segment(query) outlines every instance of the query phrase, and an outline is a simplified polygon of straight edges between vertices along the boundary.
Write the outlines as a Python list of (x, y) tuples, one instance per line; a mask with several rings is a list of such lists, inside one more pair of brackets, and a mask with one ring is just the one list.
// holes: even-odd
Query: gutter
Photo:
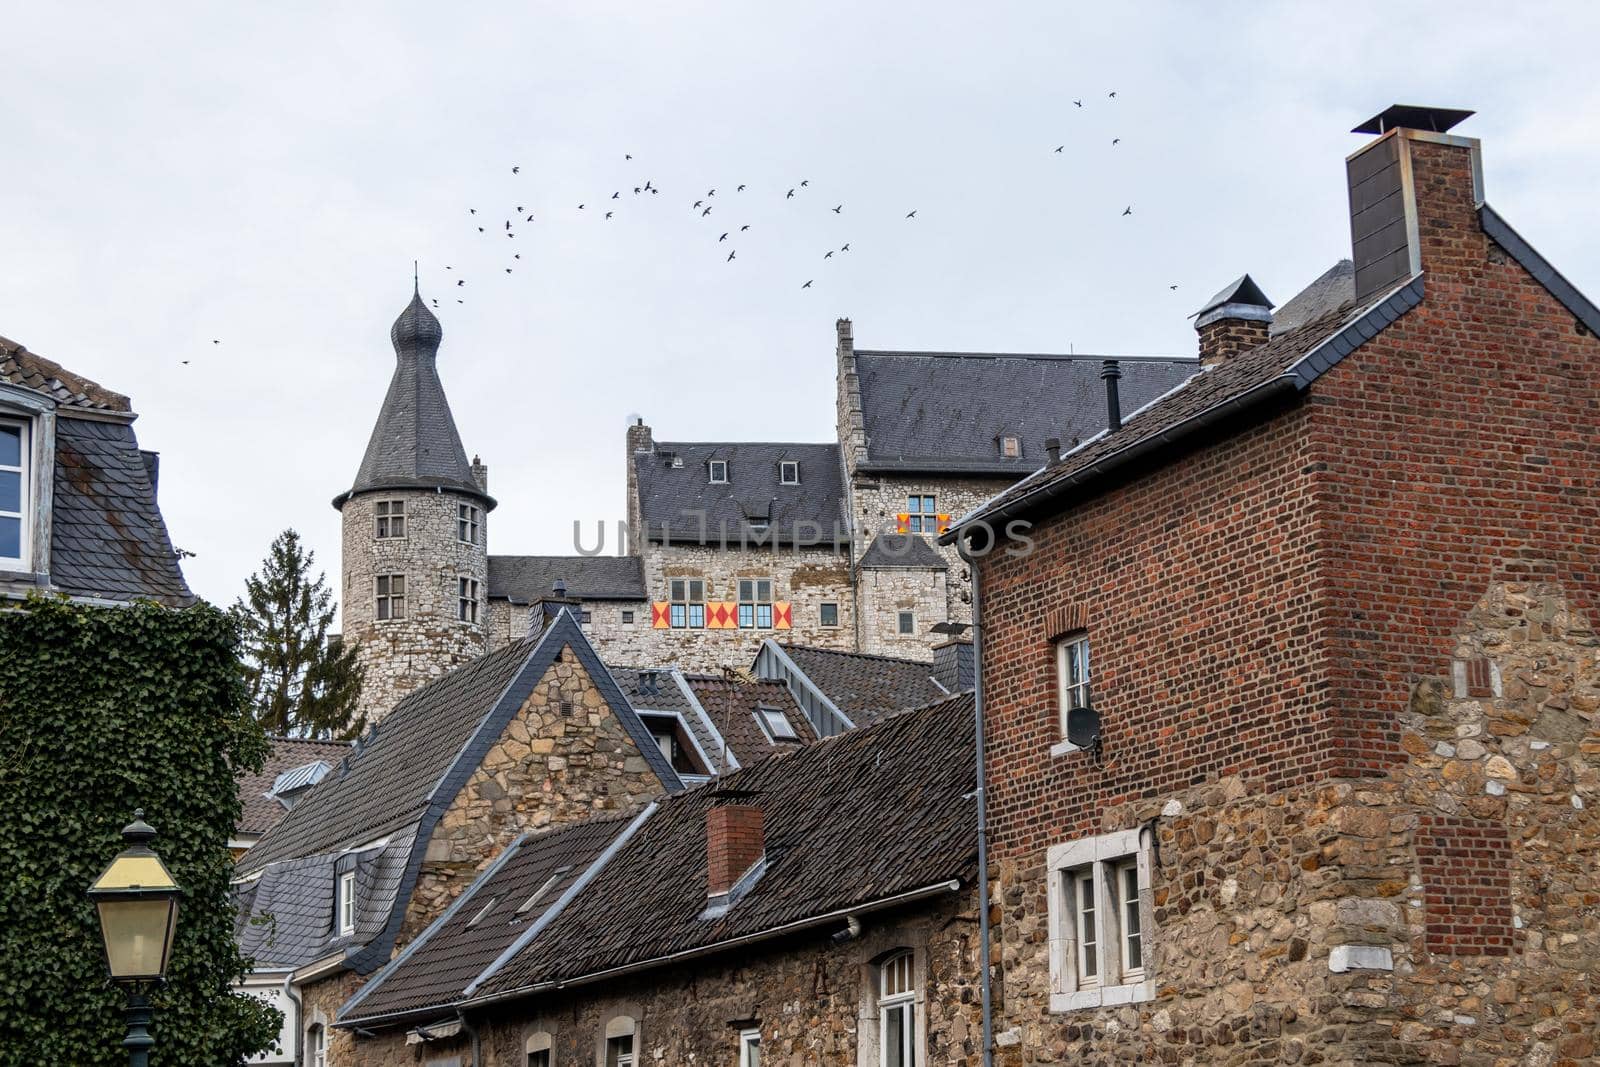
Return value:
[(961, 885), (960, 878), (951, 879), (861, 905), (839, 909), (817, 916), (792, 922), (712, 944), (602, 970), (574, 978), (544, 982), (458, 1002), (457, 1008), (478, 1007), (518, 998), (537, 992), (569, 988), (705, 956), (744, 945), (845, 920), (851, 917), (958, 891)]
[(293, 1025), (292, 1062), (297, 1065), (302, 1061), (302, 1036), (304, 1029), (302, 998), (294, 991), (294, 973), (290, 972), (284, 976), (282, 991), (285, 997), (294, 1007), (295, 1016)]

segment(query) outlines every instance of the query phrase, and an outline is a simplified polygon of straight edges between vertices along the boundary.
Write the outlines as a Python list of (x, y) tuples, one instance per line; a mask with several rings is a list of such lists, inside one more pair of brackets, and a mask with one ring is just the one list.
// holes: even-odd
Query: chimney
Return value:
[(1105, 383), (1108, 430), (1115, 431), (1120, 428), (1122, 423), (1118, 382), (1122, 375), (1118, 361), (1114, 359), (1104, 359), (1100, 376)]
[(718, 789), (710, 794), (714, 804), (707, 812), (708, 897), (727, 897), (742, 877), (761, 860), (764, 854), (764, 822), (762, 809), (753, 802), (758, 795), (755, 791), (732, 789)]
[[(1348, 157), (1347, 164), (1356, 302), (1364, 305), (1427, 268), (1444, 265), (1455, 241), (1450, 239), (1467, 227), (1477, 227), (1476, 207), (1483, 202), (1480, 142), (1446, 133), (1474, 112), (1465, 110), (1395, 105), (1354, 128), (1351, 132), (1377, 135), (1376, 139)], [(1440, 263), (1424, 263), (1424, 244), (1437, 249)], [(1424, 202), (1419, 202), (1418, 189), (1423, 191)]]
[(1218, 365), (1243, 352), (1266, 343), (1273, 318), (1271, 301), (1249, 275), (1245, 274), (1227, 285), (1209, 300), (1195, 315), (1201, 366), (1206, 367)]
[(950, 693), (960, 693), (975, 688), (975, 669), (974, 646), (970, 639), (954, 638), (933, 647), (933, 678)]
[(625, 476), (626, 492), (625, 510), (627, 526), (625, 534), (620, 536), (625, 554), (637, 556), (644, 541), (642, 508), (638, 497), (638, 484), (635, 460), (636, 453), (649, 453), (654, 451), (654, 443), (651, 429), (644, 421), (642, 417), (634, 416), (627, 427), (626, 434)]
[(654, 452), (654, 444), (652, 430), (644, 421), (642, 417), (635, 417), (634, 422), (627, 428), (627, 450), (630, 456), (634, 453), (641, 452)]
[(480, 456), (474, 455), (471, 464), (471, 473), (474, 481), (482, 492), (488, 493), (488, 476), (487, 467), (482, 461)]
[(1061, 447), (1061, 443), (1059, 438), (1052, 437), (1047, 439), (1044, 444), (1047, 457), (1048, 465), (1054, 465), (1060, 461)]

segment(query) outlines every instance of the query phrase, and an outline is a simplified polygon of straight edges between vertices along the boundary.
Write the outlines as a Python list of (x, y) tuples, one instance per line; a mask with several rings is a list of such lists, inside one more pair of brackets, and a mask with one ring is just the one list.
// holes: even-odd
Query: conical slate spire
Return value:
[(476, 484), (436, 369), (436, 356), (444, 331), (415, 287), (413, 298), (393, 324), (390, 334), (398, 362), (353, 486), (333, 501), (337, 509), (356, 493), (387, 489), (445, 489), (473, 494), (492, 509), (494, 501)]

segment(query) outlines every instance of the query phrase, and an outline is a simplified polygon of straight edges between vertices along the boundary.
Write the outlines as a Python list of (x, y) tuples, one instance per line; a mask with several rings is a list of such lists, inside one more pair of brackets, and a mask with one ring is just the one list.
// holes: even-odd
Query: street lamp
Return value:
[(89, 888), (88, 895), (98, 910), (110, 978), (126, 990), (128, 1033), (122, 1044), (129, 1050), (130, 1067), (147, 1067), (149, 1049), (155, 1043), (147, 1031), (151, 1020), (150, 987), (164, 980), (174, 939), (181, 891), (156, 853), (148, 845), (157, 832), (143, 821), (143, 809), (135, 811), (135, 820), (124, 828), (121, 834), (129, 846), (119, 853)]

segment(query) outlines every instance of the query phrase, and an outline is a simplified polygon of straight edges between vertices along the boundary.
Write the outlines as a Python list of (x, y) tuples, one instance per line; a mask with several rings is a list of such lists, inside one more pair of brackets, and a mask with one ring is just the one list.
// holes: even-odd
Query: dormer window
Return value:
[(28, 424), (20, 420), (0, 419), (0, 566), (9, 565), (27, 566), (30, 514), (28, 499), (29, 480), (28, 457), (29, 453)]
[(726, 484), (728, 480), (728, 465), (726, 460), (711, 460), (708, 464), (708, 480), (710, 484)]
[(1020, 438), (1014, 435), (1002, 435), (999, 440), (1000, 455), (1004, 458), (1019, 458), (1022, 454), (1022, 450)]
[(339, 875), (337, 886), (336, 928), (338, 937), (354, 935), (355, 930), (355, 914), (356, 900), (354, 871), (348, 871)]
[(797, 461), (781, 461), (780, 466), (780, 483), (786, 485), (800, 485), (800, 478), (799, 465)]

